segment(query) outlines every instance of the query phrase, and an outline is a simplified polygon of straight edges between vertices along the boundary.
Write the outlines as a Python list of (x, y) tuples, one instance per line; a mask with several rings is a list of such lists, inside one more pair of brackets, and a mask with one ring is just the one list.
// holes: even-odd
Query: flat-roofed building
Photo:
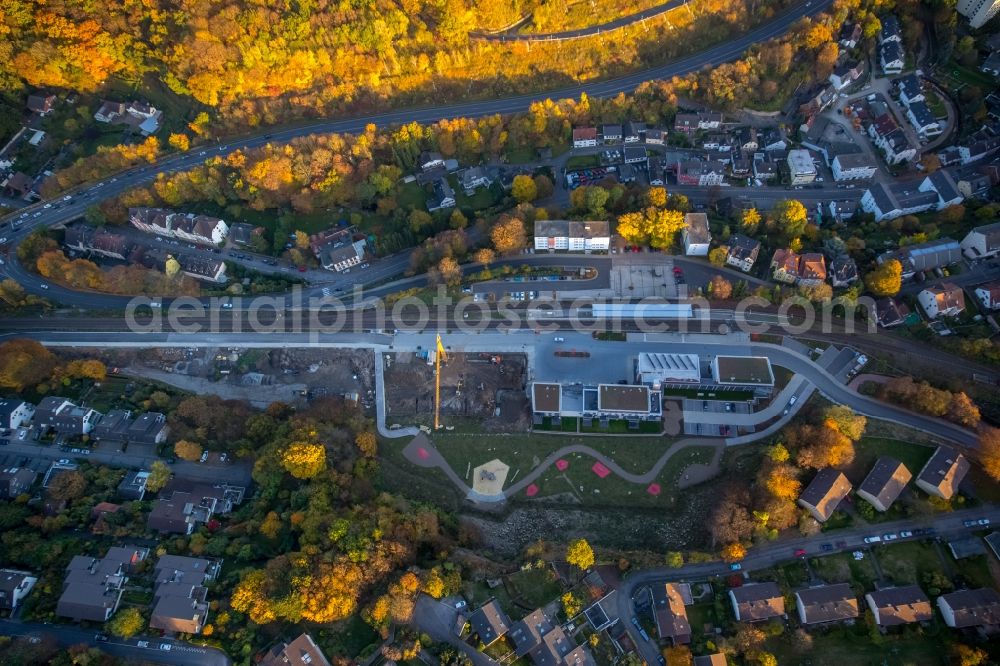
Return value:
[(858, 489), (858, 495), (864, 499), (878, 511), (885, 512), (899, 496), (912, 478), (912, 473), (899, 461), (887, 456), (883, 456), (878, 458), (874, 466)]
[(547, 383), (535, 382), (532, 386), (532, 403), (533, 411), (538, 414), (557, 415), (561, 412), (561, 385), (556, 383)]
[(876, 623), (881, 626), (895, 626), (917, 622), (929, 622), (933, 616), (933, 611), (930, 600), (918, 585), (909, 586), (885, 588), (871, 592), (865, 595), (865, 600), (873, 615)]
[(636, 369), (637, 381), (642, 384), (649, 385), (655, 388), (670, 384), (686, 384), (697, 383), (701, 382), (700, 360), (698, 354), (660, 353), (645, 353), (638, 354)]
[(769, 389), (774, 387), (774, 377), (769, 359), (765, 357), (739, 356), (717, 356), (710, 362), (714, 381), (720, 385), (735, 387), (764, 387)]
[(644, 385), (628, 385), (606, 384), (591, 385), (536, 382), (531, 385), (532, 408), (535, 418), (546, 417), (587, 418), (604, 420), (627, 420), (631, 423), (659, 420), (662, 416), (662, 403), (661, 392)]
[(598, 410), (602, 412), (625, 413), (645, 413), (649, 412), (650, 396), (650, 391), (648, 387), (643, 385), (632, 385), (600, 384), (598, 388)]
[(607, 251), (610, 246), (610, 234), (608, 221), (541, 220), (540, 220), (535, 223), (534, 249), (554, 251), (562, 250), (574, 252)]

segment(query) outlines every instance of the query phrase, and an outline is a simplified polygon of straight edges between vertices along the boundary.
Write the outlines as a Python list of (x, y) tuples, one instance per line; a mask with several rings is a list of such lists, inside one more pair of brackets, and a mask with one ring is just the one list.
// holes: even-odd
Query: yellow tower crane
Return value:
[(440, 375), (441, 363), (447, 360), (447, 356), (439, 333), (436, 338), (435, 371), (435, 402), (434, 425), (434, 429), (437, 430), (441, 428), (440, 421)]

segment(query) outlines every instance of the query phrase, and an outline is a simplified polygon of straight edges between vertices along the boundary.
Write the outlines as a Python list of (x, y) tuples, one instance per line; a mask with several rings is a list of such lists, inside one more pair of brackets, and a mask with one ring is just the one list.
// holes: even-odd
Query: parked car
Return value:
[(201, 455), (200, 460), (201, 463), (206, 463), (210, 454), (206, 451)]
[(890, 541), (897, 540), (899, 537), (899, 535), (895, 533), (888, 533), (883, 535), (883, 540), (887, 542)]
[(967, 528), (973, 527), (977, 526), (978, 522), (975, 520), (967, 520), (963, 521), (963, 526)]
[(799, 557), (806, 555), (806, 550), (801, 548), (796, 550), (795, 549), (794, 556)]
[(877, 536), (870, 536), (864, 538), (864, 543), (868, 544), (877, 543), (881, 542), (881, 537)]
[(981, 518), (977, 520), (977, 524), (981, 526), (986, 526), (990, 524), (990, 519), (986, 518)]
[(833, 545), (828, 543), (826, 544), (822, 544), (821, 547), (821, 551), (824, 552), (832, 552), (833, 550)]
[(742, 565), (739, 563), (734, 563), (730, 565), (730, 569), (733, 571), (738, 571), (742, 569)]
[(912, 531), (904, 530), (899, 533), (900, 538), (908, 538), (912, 537), (914, 533)]

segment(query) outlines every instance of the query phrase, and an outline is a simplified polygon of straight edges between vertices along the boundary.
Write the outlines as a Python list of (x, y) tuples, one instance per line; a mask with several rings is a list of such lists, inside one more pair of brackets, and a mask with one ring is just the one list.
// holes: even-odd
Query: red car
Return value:
[(806, 550), (801, 548), (796, 550), (794, 554), (796, 557), (800, 557), (806, 555)]
[(678, 276), (682, 274), (682, 269), (678, 267), (674, 267), (673, 270), (673, 275)]
[(303, 273), (307, 271), (307, 268), (304, 266), (299, 266), (298, 269), (298, 271)]

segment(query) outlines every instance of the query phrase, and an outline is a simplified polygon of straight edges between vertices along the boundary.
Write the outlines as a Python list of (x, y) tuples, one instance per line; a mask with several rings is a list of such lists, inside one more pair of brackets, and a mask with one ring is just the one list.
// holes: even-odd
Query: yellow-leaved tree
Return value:
[(585, 539), (578, 539), (573, 541), (568, 545), (566, 555), (566, 561), (582, 570), (590, 568), (595, 563), (595, 556), (593, 550), (589, 544)]
[(325, 448), (322, 444), (306, 442), (292, 442), (282, 454), (281, 462), (286, 471), (298, 479), (309, 479), (317, 475), (326, 467), (326, 453)]
[(902, 265), (897, 259), (889, 259), (878, 266), (866, 275), (864, 281), (873, 295), (878, 296), (893, 296), (899, 292), (902, 282)]

